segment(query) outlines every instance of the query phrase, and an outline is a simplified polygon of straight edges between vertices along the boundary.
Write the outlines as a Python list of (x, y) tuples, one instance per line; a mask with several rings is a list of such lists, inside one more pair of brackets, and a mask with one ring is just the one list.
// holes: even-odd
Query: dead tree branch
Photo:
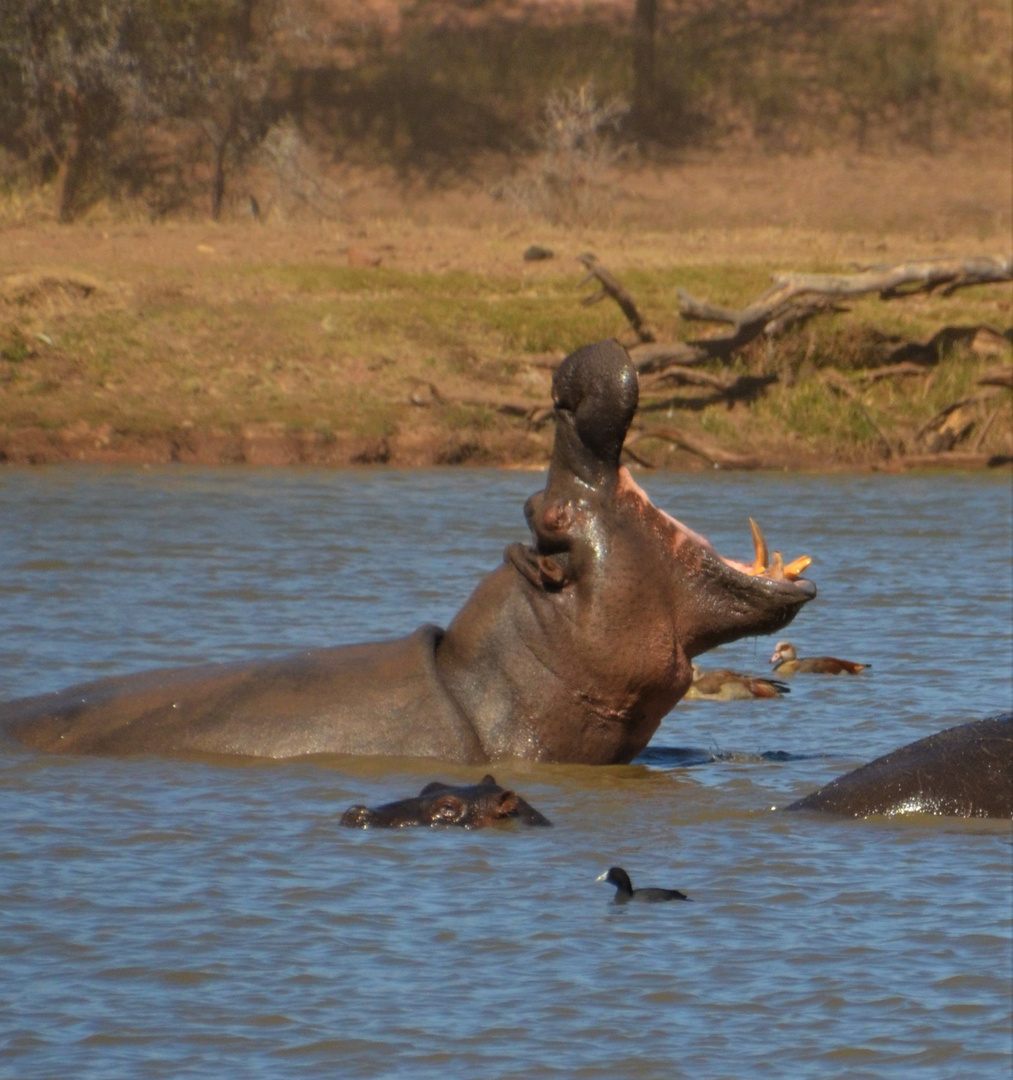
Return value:
[(981, 426), (971, 448), (973, 452), (978, 452), (983, 444), (988, 433), (996, 420), (1004, 408), (1005, 403), (1001, 400), (989, 414), (985, 421)]
[[(744, 374), (733, 376), (712, 373), (682, 366), (673, 366), (658, 374), (641, 376), (641, 411), (656, 411), (671, 408), (702, 408), (712, 404), (725, 403), (730, 407), (739, 401), (751, 401), (756, 399), (765, 388), (778, 380), (779, 376), (775, 373), (756, 376)], [(710, 392), (687, 398), (660, 398), (648, 396), (665, 388), (683, 386), (703, 388)]]
[(498, 399), (463, 397), (447, 398), (431, 383), (420, 383), (409, 397), (410, 404), (420, 407), (427, 407), (435, 405), (455, 405), (470, 408), (483, 408), (506, 415), (527, 420), (533, 427), (538, 427), (553, 415), (553, 407), (517, 399), (502, 398)]
[(922, 365), (908, 361), (892, 364), (855, 373), (856, 380), (871, 383), (887, 378), (898, 377), (923, 376), (926, 372), (926, 368)]
[(597, 280), (601, 287), (599, 292), (581, 301), (586, 307), (599, 302), (608, 296), (615, 300), (626, 317), (641, 343), (651, 343), (655, 341), (655, 336), (642, 317), (633, 299), (608, 270), (601, 265), (593, 253), (586, 253), (577, 257), (588, 271), (588, 275), (580, 284), (584, 284), (591, 280)]
[[(787, 273), (776, 276), (772, 287), (746, 308), (734, 309), (700, 300), (680, 288), (677, 293), (679, 313), (683, 319), (727, 324), (732, 328), (729, 333), (681, 342), (661, 343), (647, 326), (631, 295), (591, 253), (578, 257), (589, 271), (588, 279), (597, 279), (602, 290), (584, 301), (587, 305), (612, 296), (625, 314), (638, 339), (629, 352), (640, 374), (659, 373), (674, 366), (689, 367), (714, 359), (727, 361), (732, 354), (762, 334), (770, 338), (821, 314), (846, 310), (838, 301), (875, 293), (885, 300), (922, 292), (948, 294), (967, 286), (1013, 281), (1013, 256), (974, 256), (913, 261), (886, 267), (870, 267), (852, 275)], [(997, 335), (991, 328), (958, 328), (945, 328), (926, 343), (903, 343), (890, 358), (894, 363), (909, 361), (930, 364), (936, 361), (939, 350), (984, 330)]]
[(669, 442), (706, 461), (714, 467), (731, 469), (750, 470), (764, 467), (762, 461), (754, 456), (738, 454), (723, 450), (699, 439), (688, 436), (676, 429), (665, 427), (653, 427), (634, 432), (626, 440), (626, 449), (646, 439), (656, 439)]
[(978, 385), (1003, 387), (1007, 389), (1013, 390), (1013, 366), (1005, 365), (986, 371), (978, 380)]
[[(987, 390), (982, 393), (969, 396), (953, 402), (935, 415), (919, 429), (916, 435), (916, 441), (926, 443), (929, 451), (934, 453), (948, 452), (968, 437), (977, 424), (981, 408), (998, 397), (1003, 398), (1001, 390)], [(1004, 401), (1000, 400), (998, 407), (992, 411), (981, 428), (973, 446), (975, 450), (979, 448), (994, 420), (1003, 407)]]
[(997, 283), (1013, 280), (1013, 256), (969, 256), (965, 257), (929, 259), (888, 266), (873, 266), (851, 275), (790, 273), (775, 276), (773, 287), (760, 301), (774, 302), (809, 293), (842, 298), (852, 298), (876, 292), (884, 300), (925, 292), (949, 295), (961, 288), (973, 285)]
[(704, 362), (711, 358), (708, 351), (692, 344), (680, 342), (646, 343), (632, 346), (628, 350), (635, 366), (641, 374), (645, 374), (661, 372), (675, 365), (686, 367)]

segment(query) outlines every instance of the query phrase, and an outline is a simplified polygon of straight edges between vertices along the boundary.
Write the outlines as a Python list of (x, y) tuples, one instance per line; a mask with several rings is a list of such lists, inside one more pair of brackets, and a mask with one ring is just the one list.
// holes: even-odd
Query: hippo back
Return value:
[(1013, 713), (1007, 713), (951, 728), (905, 746), (828, 783), (820, 789), (788, 806), (788, 810), (822, 810), (859, 817), (916, 812), (965, 817), (1013, 818)]

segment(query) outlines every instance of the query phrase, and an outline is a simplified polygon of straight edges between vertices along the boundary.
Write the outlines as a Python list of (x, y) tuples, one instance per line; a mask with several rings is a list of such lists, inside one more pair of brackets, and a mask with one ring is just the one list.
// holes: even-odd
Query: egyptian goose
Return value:
[(830, 657), (798, 658), (794, 645), (786, 640), (777, 644), (771, 659), (774, 671), (780, 675), (789, 676), (797, 673), (844, 674), (855, 675), (872, 665)]
[(740, 700), (759, 698), (775, 698), (790, 692), (790, 688), (780, 680), (745, 675), (726, 669), (703, 671), (693, 664), (693, 683), (685, 696), (685, 700), (715, 700), (719, 701)]

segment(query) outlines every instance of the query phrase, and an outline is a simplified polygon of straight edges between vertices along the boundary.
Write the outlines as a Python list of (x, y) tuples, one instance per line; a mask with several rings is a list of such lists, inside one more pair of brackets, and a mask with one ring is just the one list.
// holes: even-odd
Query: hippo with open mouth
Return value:
[(693, 657), (743, 636), (778, 632), (817, 592), (802, 576), (807, 557), (785, 564), (754, 525), (756, 556), (752, 563), (722, 558), (705, 539), (654, 506), (619, 461), (624, 440), (638, 403), (638, 376), (625, 350), (612, 340), (583, 347), (563, 361), (553, 379), (556, 431), (546, 486), (527, 501), (525, 511), (533, 542), (508, 546), (502, 564), (482, 581), (446, 630), (429, 625), (400, 640), (311, 650), (276, 659), (170, 669), (109, 678), (0, 706), (0, 725), (25, 746), (46, 752), (125, 754), (204, 754), (280, 758), (325, 754), (392, 755), (481, 763), (507, 758), (590, 764), (628, 763), (647, 745), (662, 719), (691, 686)]

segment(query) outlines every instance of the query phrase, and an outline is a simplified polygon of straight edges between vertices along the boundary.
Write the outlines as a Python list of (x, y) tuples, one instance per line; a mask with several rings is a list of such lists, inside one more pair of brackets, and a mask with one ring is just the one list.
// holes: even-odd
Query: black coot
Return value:
[(607, 881), (616, 887), (615, 903), (639, 902), (652, 903), (681, 900), (691, 899), (679, 890), (654, 887), (649, 887), (634, 889), (630, 878), (626, 871), (619, 867), (613, 867), (596, 879), (600, 881)]

